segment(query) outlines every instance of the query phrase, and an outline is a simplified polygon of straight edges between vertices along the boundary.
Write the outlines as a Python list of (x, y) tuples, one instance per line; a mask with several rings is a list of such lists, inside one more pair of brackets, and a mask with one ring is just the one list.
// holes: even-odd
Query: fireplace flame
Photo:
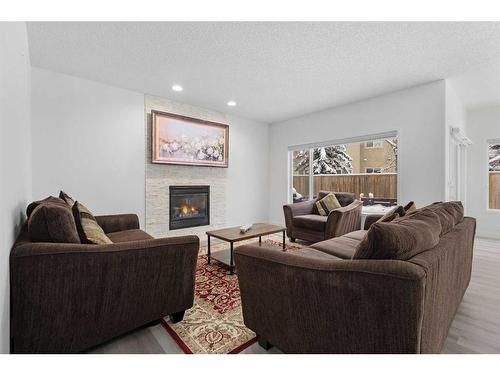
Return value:
[(185, 205), (181, 206), (181, 211), (183, 215), (194, 214), (198, 214), (199, 211), (193, 206), (192, 206)]

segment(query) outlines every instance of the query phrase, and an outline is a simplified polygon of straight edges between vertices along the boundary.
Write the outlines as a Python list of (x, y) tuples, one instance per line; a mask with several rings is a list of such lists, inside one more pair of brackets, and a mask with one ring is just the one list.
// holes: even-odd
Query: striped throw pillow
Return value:
[(320, 200), (316, 202), (316, 206), (320, 215), (323, 216), (328, 216), (330, 212), (342, 206), (340, 204), (334, 193), (330, 193)]
[(113, 243), (106, 235), (101, 227), (100, 227), (95, 218), (92, 214), (85, 206), (76, 201), (72, 208), (72, 210), (80, 239), (82, 243), (102, 245), (105, 244), (111, 244)]

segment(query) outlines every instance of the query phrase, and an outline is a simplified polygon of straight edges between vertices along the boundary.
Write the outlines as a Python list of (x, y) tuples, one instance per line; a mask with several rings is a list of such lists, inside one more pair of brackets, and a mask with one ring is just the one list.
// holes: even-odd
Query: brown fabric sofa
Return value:
[(312, 242), (316, 242), (339, 236), (360, 229), (361, 218), (362, 202), (355, 199), (355, 195), (351, 193), (339, 192), (334, 192), (338, 200), (342, 207), (333, 211), (327, 216), (321, 216), (318, 212), (315, 203), (331, 192), (327, 191), (320, 191), (316, 199), (297, 203), (284, 205), (283, 207), (288, 238), (289, 237), (293, 243), (297, 238)]
[[(476, 224), (474, 218), (464, 217), (440, 237), (438, 244), (432, 248), (422, 251), (406, 260), (384, 259), (353, 259), (367, 231), (362, 230), (317, 243), (299, 250), (283, 252), (250, 244), (238, 247), (235, 252), (245, 325), (257, 333), (261, 345), (267, 348), (271, 344), (288, 353), (439, 353), (447, 336), (449, 328), (470, 280), (474, 237)], [(415, 216), (410, 215), (406, 220), (421, 220)], [(380, 229), (390, 224), (374, 224)]]
[(177, 322), (182, 319), (184, 311), (193, 305), (196, 262), (199, 249), (199, 239), (195, 236), (189, 236), (155, 239), (139, 228), (137, 215), (111, 215), (97, 217), (98, 222), (114, 244), (96, 245), (69, 243), (30, 242), (26, 224), (13, 247), (10, 256), (11, 306), (11, 353), (69, 353), (80, 352), (168, 315)]

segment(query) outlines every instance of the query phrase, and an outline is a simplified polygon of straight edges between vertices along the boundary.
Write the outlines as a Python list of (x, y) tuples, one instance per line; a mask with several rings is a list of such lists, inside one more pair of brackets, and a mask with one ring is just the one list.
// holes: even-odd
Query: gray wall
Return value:
[(31, 195), (31, 143), (29, 110), (30, 80), (29, 55), (26, 28), (24, 23), (0, 23), (0, 171), (0, 228), (1, 232), (0, 243), (0, 353), (9, 353), (9, 257), (10, 249), (24, 219), (24, 212)]

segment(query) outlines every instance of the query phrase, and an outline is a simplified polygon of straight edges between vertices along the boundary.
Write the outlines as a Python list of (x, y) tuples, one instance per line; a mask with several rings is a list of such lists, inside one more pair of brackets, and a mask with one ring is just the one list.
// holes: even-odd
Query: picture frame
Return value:
[(229, 126), (225, 124), (203, 120), (176, 114), (152, 110), (151, 112), (152, 138), (152, 163), (182, 165), (217, 167), (228, 168), (229, 143)]

